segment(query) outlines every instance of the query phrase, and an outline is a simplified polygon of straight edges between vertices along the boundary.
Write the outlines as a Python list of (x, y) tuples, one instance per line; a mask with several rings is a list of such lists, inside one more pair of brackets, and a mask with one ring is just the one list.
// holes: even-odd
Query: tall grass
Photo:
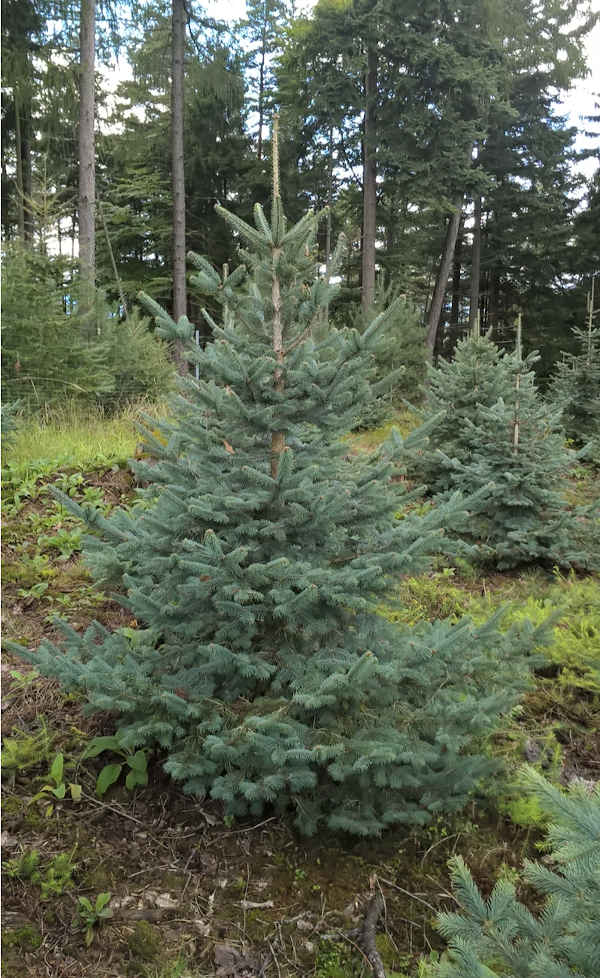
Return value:
[(134, 455), (140, 435), (135, 425), (143, 413), (158, 417), (164, 416), (167, 410), (165, 404), (142, 400), (130, 405), (116, 416), (105, 416), (100, 410), (69, 400), (44, 415), (21, 418), (10, 442), (3, 452), (3, 464), (24, 478), (31, 474), (72, 467), (84, 469), (106, 464), (122, 463)]

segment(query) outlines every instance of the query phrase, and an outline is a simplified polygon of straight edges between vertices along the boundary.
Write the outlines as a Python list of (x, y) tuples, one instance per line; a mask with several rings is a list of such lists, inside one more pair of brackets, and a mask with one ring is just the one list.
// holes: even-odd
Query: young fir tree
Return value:
[[(351, 458), (341, 438), (369, 398), (370, 349), (395, 310), (383, 312), (362, 335), (353, 330), (333, 332), (320, 345), (310, 335), (332, 293), (329, 285), (314, 279), (316, 218), (312, 213), (287, 229), (276, 180), (270, 222), (257, 204), (254, 228), (220, 208), (220, 213), (251, 250), (241, 252), (245, 265), (223, 280), (205, 260), (195, 257), (194, 284), (225, 307), (222, 326), (207, 316), (215, 339), (202, 350), (188, 344), (189, 357), (199, 364), (200, 381), (182, 380), (184, 396), (174, 404), (174, 420), (159, 423), (160, 438), (146, 434), (159, 463), (134, 465), (137, 475), (152, 484), (140, 492), (140, 504), (106, 518), (60, 497), (98, 532), (87, 542), (87, 560), (98, 582), (120, 585), (122, 601), (140, 623), (139, 629), (110, 632), (96, 623), (82, 636), (65, 624), (62, 649), (45, 642), (36, 653), (22, 652), (40, 671), (85, 694), (90, 710), (109, 710), (116, 716), (124, 744), (161, 746), (167, 771), (190, 793), (221, 799), (230, 815), (260, 814), (266, 805), (295, 810), (296, 824), (306, 834), (326, 826), (368, 836), (396, 823), (425, 824), (435, 812), (460, 808), (490, 761), (468, 753), (469, 745), (489, 730), (527, 684), (526, 652), (541, 639), (529, 626), (502, 634), (494, 619), (479, 628), (466, 620), (399, 628), (377, 613), (394, 572), (413, 573), (427, 566), (427, 554), (439, 549), (441, 528), (454, 518), (460, 504), (455, 500), (423, 516), (394, 517), (407, 498), (393, 474), (391, 455), (402, 447), (398, 435), (385, 450), (364, 459)], [(176, 323), (150, 301), (164, 336), (190, 341), (193, 328), (184, 316)]]
[(527, 861), (523, 874), (524, 881), (545, 897), (543, 907), (535, 914), (517, 899), (514, 885), (506, 880), (497, 883), (488, 900), (483, 899), (468, 869), (459, 856), (451, 860), (455, 893), (462, 912), (439, 914), (438, 926), (443, 935), (451, 940), (450, 951), (434, 969), (435, 978), (585, 978), (596, 978), (600, 973), (600, 787), (589, 795), (583, 787), (572, 789), (567, 796), (548, 783), (532, 768), (524, 776), (525, 784), (534, 791), (552, 821), (548, 829), (549, 866)]
[(580, 446), (588, 445), (585, 457), (600, 465), (600, 328), (593, 328), (593, 317), (594, 288), (588, 296), (588, 325), (586, 329), (573, 329), (579, 345), (578, 355), (563, 354), (563, 361), (557, 364), (556, 373), (551, 386), (550, 397), (553, 402), (562, 408), (562, 423), (567, 437)]
[(478, 546), (481, 557), (504, 569), (531, 562), (545, 561), (565, 566), (598, 567), (598, 527), (593, 507), (569, 507), (566, 500), (567, 474), (578, 456), (566, 447), (561, 426), (561, 407), (550, 408), (539, 396), (532, 367), (536, 359), (533, 354), (523, 359), (519, 332), (516, 352), (501, 352), (490, 339), (476, 335), (458, 342), (453, 362), (444, 362), (431, 372), (426, 415), (440, 418), (428, 437), (427, 447), (412, 457), (413, 473), (425, 481), (439, 503), (451, 492), (481, 493), (471, 519), (461, 531), (463, 539)]

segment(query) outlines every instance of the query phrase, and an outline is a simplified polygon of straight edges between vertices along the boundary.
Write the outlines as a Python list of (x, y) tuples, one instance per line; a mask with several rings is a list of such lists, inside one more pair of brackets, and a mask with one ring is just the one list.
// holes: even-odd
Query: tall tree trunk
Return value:
[(480, 286), (481, 252), (481, 226), (482, 204), (481, 194), (477, 194), (474, 199), (474, 218), (472, 252), (470, 296), (469, 321), (469, 331), (472, 332), (475, 328), (477, 321), (479, 310)]
[(94, 82), (95, 76), (95, 0), (81, 0), (80, 19), (80, 101), (79, 124), (79, 259), (81, 282), (81, 310), (84, 315), (90, 313), (93, 307), (95, 290), (95, 151), (94, 128), (95, 104)]
[(264, 101), (264, 90), (265, 86), (264, 82), (266, 54), (266, 22), (267, 12), (265, 3), (264, 19), (261, 42), (261, 59), (259, 71), (258, 115), (259, 113), (258, 134), (257, 155), (258, 161), (262, 160), (263, 150)]
[(462, 239), (462, 221), (458, 232), (453, 265), (452, 297), (450, 321), (450, 327), (454, 336), (458, 336), (460, 325), (461, 276), (462, 266), (461, 267)]
[(456, 243), (462, 215), (463, 195), (455, 201), (455, 208), (449, 220), (443, 251), (428, 316), (426, 338), (426, 343), (430, 358), (433, 359), (437, 333), (449, 277), (454, 257)]
[[(186, 278), (186, 248), (184, 150), (184, 59), (185, 37), (185, 0), (172, 0), (172, 68), (171, 91), (171, 145), (173, 212), (173, 317), (177, 322), (180, 317), (186, 315), (187, 307)], [(178, 371), (182, 374), (187, 373), (187, 365), (183, 355), (183, 343), (176, 341), (174, 355)]]
[(376, 151), (376, 120), (377, 70), (378, 64), (376, 47), (372, 45), (368, 48), (365, 96), (363, 167), (363, 227), (362, 250), (362, 307), (365, 311), (373, 304), (375, 293), (375, 249), (376, 227), (376, 180), (377, 174)]
[(15, 130), (15, 146), (17, 205), (18, 229), (18, 235), (23, 243), (25, 240), (25, 222), (24, 199), (23, 171), (22, 156), (21, 113), (21, 107), (19, 93), (16, 84), (14, 90)]
[(33, 242), (34, 224), (34, 218), (32, 208), (32, 169), (31, 146), (32, 121), (31, 116), (32, 110), (31, 97), (27, 97), (23, 107), (23, 114), (21, 126), (21, 144), (22, 172), (24, 203), (24, 240), (29, 243)]

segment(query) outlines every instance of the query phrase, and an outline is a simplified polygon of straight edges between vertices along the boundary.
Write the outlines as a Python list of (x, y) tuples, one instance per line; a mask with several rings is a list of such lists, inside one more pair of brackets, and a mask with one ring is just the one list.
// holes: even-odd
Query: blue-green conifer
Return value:
[(597, 567), (599, 563), (599, 529), (594, 507), (570, 507), (567, 501), (568, 475), (578, 456), (566, 446), (561, 420), (561, 406), (546, 403), (538, 393), (533, 368), (537, 355), (522, 356), (520, 338), (515, 352), (500, 350), (489, 338), (473, 335), (458, 342), (453, 361), (443, 361), (430, 374), (425, 416), (430, 423), (437, 418), (428, 435), (426, 446), (411, 455), (412, 475), (425, 482), (438, 504), (457, 491), (476, 496), (470, 521), (457, 529), (464, 540), (477, 547), (480, 557), (503, 569), (535, 561), (564, 566)]
[(254, 227), (218, 208), (245, 247), (240, 267), (223, 279), (205, 259), (192, 255), (194, 286), (224, 308), (220, 325), (206, 314), (214, 339), (202, 350), (191, 344), (192, 327), (185, 317), (175, 323), (151, 299), (146, 301), (166, 338), (184, 340), (201, 379), (186, 378), (170, 421), (149, 422), (146, 438), (158, 462), (134, 464), (139, 480), (148, 483), (131, 509), (119, 509), (109, 518), (63, 499), (97, 533), (87, 538), (86, 559), (99, 585), (113, 585), (140, 627), (111, 632), (96, 623), (82, 635), (66, 624), (61, 648), (45, 641), (37, 652), (24, 652), (39, 670), (86, 696), (89, 709), (113, 713), (123, 744), (161, 748), (166, 769), (191, 794), (221, 799), (229, 815), (293, 810), (299, 830), (310, 834), (322, 826), (370, 836), (394, 824), (424, 824), (437, 812), (459, 809), (491, 763), (468, 752), (472, 743), (486, 734), (527, 684), (526, 652), (540, 640), (528, 626), (501, 633), (495, 619), (479, 627), (466, 620), (398, 628), (378, 612), (395, 574), (420, 572), (443, 543), (443, 529), (463, 508), (456, 498), (424, 515), (394, 516), (410, 498), (395, 476), (393, 457), (403, 449), (399, 434), (375, 454), (355, 459), (342, 438), (370, 397), (371, 348), (394, 314), (393, 307), (379, 314), (365, 331), (333, 330), (319, 342), (312, 335), (333, 290), (314, 276), (317, 217), (310, 213), (288, 229), (276, 183), (270, 221), (257, 204)]
[(596, 978), (600, 973), (600, 790), (598, 786), (590, 794), (586, 786), (573, 787), (567, 796), (546, 781), (532, 768), (524, 774), (525, 787), (533, 791), (551, 821), (548, 830), (548, 848), (550, 852), (543, 863), (526, 861), (523, 873), (524, 881), (545, 898), (537, 912), (533, 912), (517, 898), (514, 884), (506, 880), (498, 881), (487, 901), (482, 897), (466, 865), (459, 856), (451, 860), (454, 889), (461, 912), (439, 914), (438, 926), (443, 935), (450, 940), (450, 949), (434, 971), (435, 978)]

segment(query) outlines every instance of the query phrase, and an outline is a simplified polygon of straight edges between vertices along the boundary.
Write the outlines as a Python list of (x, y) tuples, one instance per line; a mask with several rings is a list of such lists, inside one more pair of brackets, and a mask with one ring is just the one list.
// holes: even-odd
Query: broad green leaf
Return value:
[(147, 767), (147, 756), (145, 750), (141, 750), (136, 752), (133, 756), (127, 758), (127, 762), (130, 768), (138, 772), (146, 771)]
[(98, 894), (95, 906), (96, 912), (102, 911), (110, 901), (112, 896), (111, 892), (103, 892)]
[(96, 784), (96, 794), (101, 797), (107, 791), (109, 787), (117, 781), (120, 775), (123, 765), (121, 764), (108, 764), (99, 773)]
[(143, 771), (131, 770), (126, 777), (126, 786), (128, 790), (133, 790), (133, 788), (139, 785), (144, 786), (148, 784), (148, 776), (147, 771)]
[(64, 762), (64, 757), (62, 753), (59, 753), (55, 758), (50, 769), (49, 775), (57, 786), (63, 780)]
[(66, 792), (66, 787), (65, 783), (61, 783), (55, 788), (51, 789), (52, 793), (56, 798), (60, 800), (64, 799)]
[(104, 736), (100, 737), (94, 738), (84, 751), (82, 757), (83, 759), (96, 757), (105, 750), (109, 750), (120, 751), (120, 744), (118, 738), (115, 736)]

